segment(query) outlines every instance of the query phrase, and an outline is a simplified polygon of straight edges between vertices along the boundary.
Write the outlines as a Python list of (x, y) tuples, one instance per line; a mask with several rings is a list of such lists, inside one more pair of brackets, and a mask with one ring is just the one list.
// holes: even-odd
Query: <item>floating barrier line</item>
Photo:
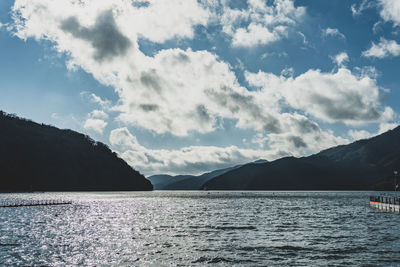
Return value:
[(17, 207), (21, 207), (38, 206), (46, 206), (63, 205), (67, 205), (72, 204), (72, 201), (61, 201), (57, 202), (53, 201), (38, 201), (38, 202), (20, 203), (9, 203), (3, 204), (5, 203), (0, 204), (0, 208)]

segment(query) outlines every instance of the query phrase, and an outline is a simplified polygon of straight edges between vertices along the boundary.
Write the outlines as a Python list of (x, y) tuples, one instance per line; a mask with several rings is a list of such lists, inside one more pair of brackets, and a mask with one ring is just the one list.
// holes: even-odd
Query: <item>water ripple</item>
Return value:
[(74, 204), (65, 206), (27, 207), (0, 209), (0, 265), (87, 265), (159, 266), (214, 265), (229, 266), (233, 265), (262, 266), (334, 266), (355, 265), (360, 266), (398, 265), (400, 261), (400, 231), (396, 230), (400, 222), (400, 215), (373, 211), (368, 206), (368, 192), (183, 192), (155, 192), (61, 193), (19, 194), (0, 194), (0, 202), (25, 201), (45, 199), (71, 199)]

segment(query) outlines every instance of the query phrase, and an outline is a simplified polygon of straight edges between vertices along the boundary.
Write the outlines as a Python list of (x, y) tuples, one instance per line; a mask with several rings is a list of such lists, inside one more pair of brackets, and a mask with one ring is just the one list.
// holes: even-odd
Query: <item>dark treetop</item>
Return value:
[(104, 144), (93, 140), (89, 136), (81, 134), (71, 130), (61, 130), (51, 126), (40, 124), (11, 115), (0, 111), (0, 191), (109, 191), (152, 190), (152, 185), (144, 176), (130, 167), (126, 162), (121, 159)]

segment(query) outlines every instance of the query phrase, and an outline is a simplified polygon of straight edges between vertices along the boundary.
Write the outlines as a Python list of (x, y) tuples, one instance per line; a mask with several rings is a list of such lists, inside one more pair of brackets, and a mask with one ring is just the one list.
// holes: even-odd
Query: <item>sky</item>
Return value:
[(134, 168), (146, 175), (161, 174), (198, 174), (260, 159), (273, 160), (288, 156), (306, 156), (330, 147), (345, 144), (382, 133), (398, 125), (400, 108), (400, 1), (396, 0), (263, 0), (16, 0), (0, 2), (0, 110), (36, 121), (82, 132), (107, 145)]

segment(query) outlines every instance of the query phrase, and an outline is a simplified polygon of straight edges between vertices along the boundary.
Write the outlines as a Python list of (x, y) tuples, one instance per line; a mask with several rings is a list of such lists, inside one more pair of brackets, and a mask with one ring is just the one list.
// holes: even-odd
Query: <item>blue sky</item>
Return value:
[(161, 173), (180, 174), (196, 174), (261, 158), (272, 160), (284, 156), (301, 156), (308, 155), (329, 147), (376, 135), (397, 126), (399, 109), (400, 2), (395, 0), (358, 1), (284, 0), (233, 0), (139, 1), (123, 0), (105, 1), (18, 0), (0, 2), (0, 80), (0, 109), (37, 121), (85, 133), (107, 144), (131, 165), (146, 175)]

